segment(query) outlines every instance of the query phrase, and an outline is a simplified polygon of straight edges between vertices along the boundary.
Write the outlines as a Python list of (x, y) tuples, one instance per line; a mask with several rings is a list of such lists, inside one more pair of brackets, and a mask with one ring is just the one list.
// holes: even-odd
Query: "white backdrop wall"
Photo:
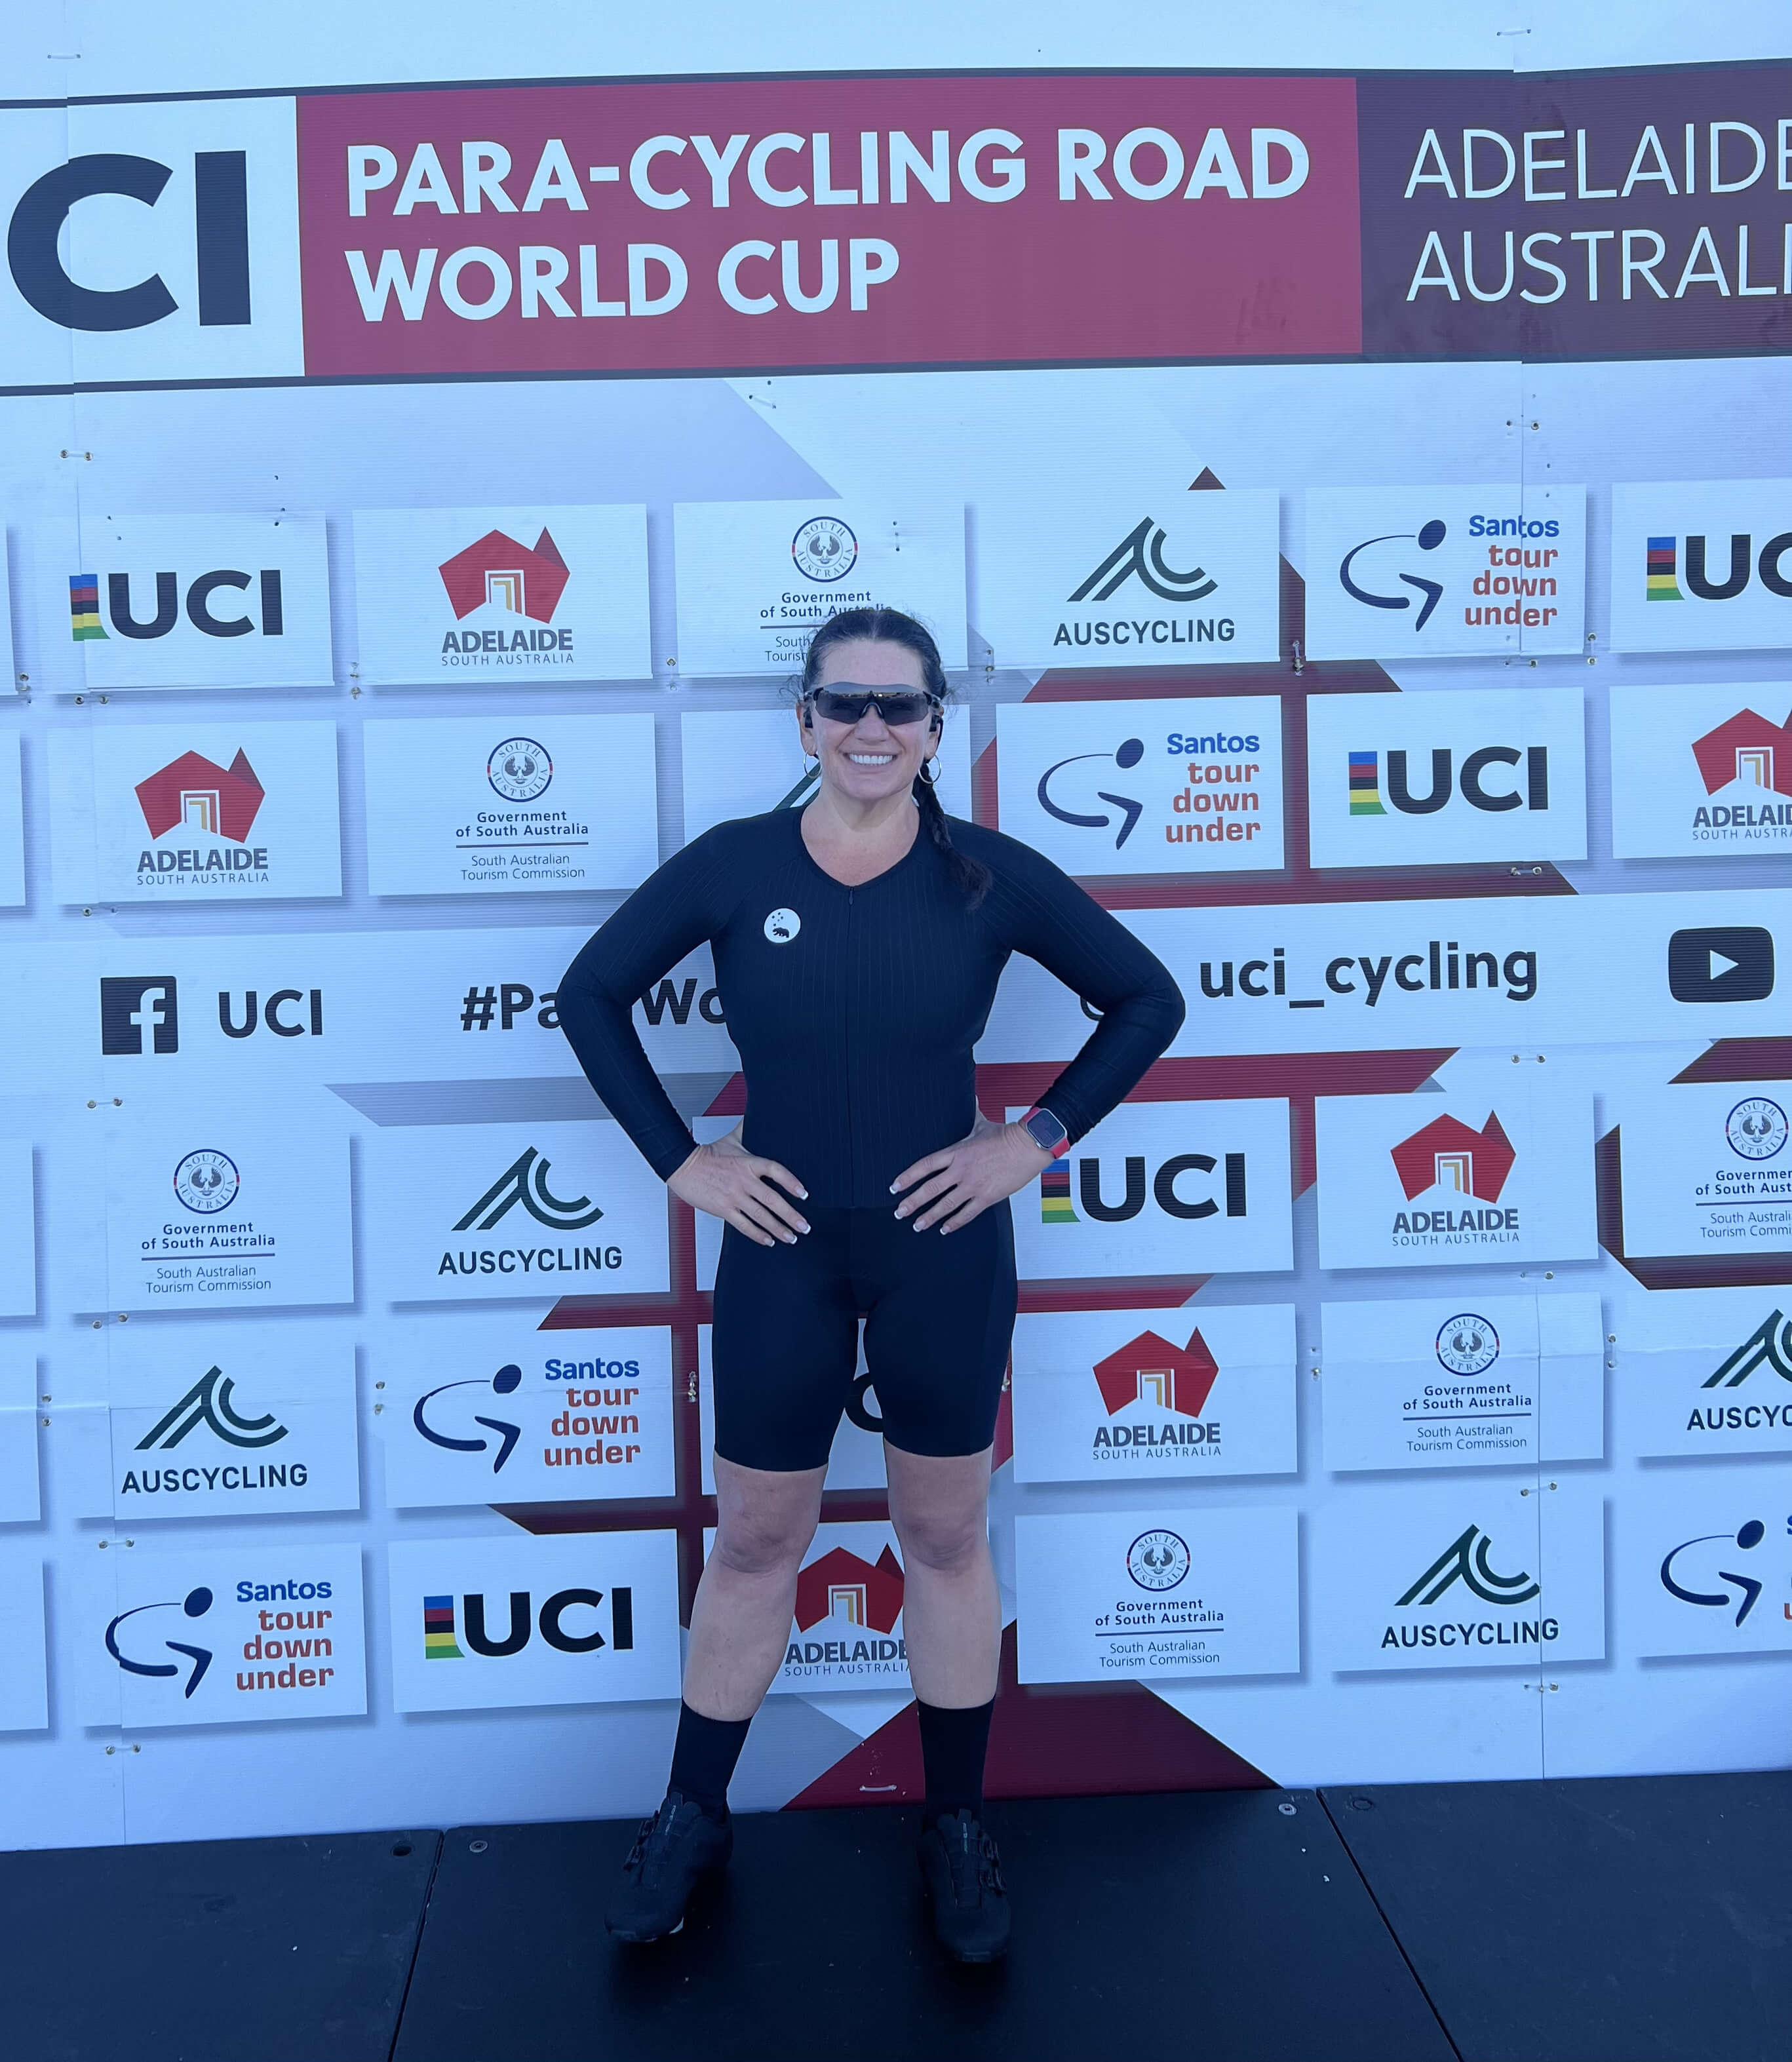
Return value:
[[(1029, 840), (1115, 908), (1168, 961), (1189, 998), (1185, 1032), (1138, 1094), (1015, 1204), (1022, 1311), (992, 1524), (1009, 1619), (995, 1785), (1011, 1790), (1564, 1774), (1781, 1764), (1792, 1647), (1792, 953), (1786, 69), (1544, 75), (1513, 67), (1774, 56), (1749, 14), (1734, 41), (1619, 49), (1353, 16), (1339, 78), (1040, 78), (1100, 56), (1047, 21), (1052, 47), (841, 46), (835, 82), (483, 84), (406, 103), (307, 92), (345, 78), (334, 49), (200, 39), (150, 63), (110, 9), (0, 109), (0, 203), (16, 219), (57, 166), (118, 152), (168, 170), (165, 199), (93, 192), (38, 239), (96, 295), (154, 275), (172, 312), (118, 329), (14, 276), (0, 317), (0, 443), (14, 693), (0, 742), (0, 1838), (15, 1845), (619, 1812), (656, 1795), (676, 1710), (680, 1627), (708, 1526), (708, 1292), (716, 1250), (601, 1113), (558, 1033), (555, 981), (583, 937), (656, 862), (729, 816), (805, 798), (784, 699), (802, 636), (839, 599), (917, 607), (939, 630), (962, 696), (943, 752), (948, 806)], [(757, 1725), (736, 1795), (748, 1803), (901, 1795), (915, 1775), (873, 1391), (861, 1388), (836, 1450), (784, 1675)], [(1207, 299), (1161, 283), (1181, 231), (1122, 191), (1062, 200), (1050, 132), (1072, 103), (1112, 153), (1169, 106), (1214, 185), (1194, 221)], [(700, 1136), (741, 1108), (707, 957), (670, 969), (639, 1021)], [(712, 54), (499, 55), (471, 12), (364, 82), (748, 70), (717, 24)], [(1036, 967), (1007, 976), (981, 1049), (986, 1109), (1024, 1108), (1089, 1021)], [(501, 259), (517, 303), (480, 322), (439, 298), (364, 322), (345, 249)], [(1505, 249), (1557, 234), (1411, 175), (1578, 184), (1564, 305), (1493, 295)], [(659, 208), (630, 183), (633, 146), (768, 132), (767, 179), (860, 195), (822, 219), (742, 191), (724, 218), (696, 153), (662, 151), (642, 182), (695, 198)], [(937, 173), (924, 62), (1001, 64), (1006, 143)], [(1137, 269), (1080, 307), (1053, 256), (1095, 263), (1080, 205)], [(716, 235), (780, 304), (761, 320), (704, 297)], [(1002, 245), (992, 150), (1028, 161), (1031, 228)], [(792, 305), (840, 249), (825, 343), (806, 345)], [(573, 130), (569, 191), (525, 211), (546, 137)], [(893, 200), (900, 129), (953, 196)], [(1030, 331), (952, 267), (1013, 265)], [(1214, 340), (1220, 283), (1255, 312)]]

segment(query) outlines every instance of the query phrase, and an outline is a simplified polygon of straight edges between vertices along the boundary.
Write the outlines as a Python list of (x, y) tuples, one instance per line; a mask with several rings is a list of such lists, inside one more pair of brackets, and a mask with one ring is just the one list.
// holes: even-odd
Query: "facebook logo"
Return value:
[(102, 1054), (109, 1056), (138, 1055), (149, 1050), (157, 1054), (175, 1053), (178, 1047), (178, 1018), (176, 980), (172, 976), (101, 977), (100, 1004)]

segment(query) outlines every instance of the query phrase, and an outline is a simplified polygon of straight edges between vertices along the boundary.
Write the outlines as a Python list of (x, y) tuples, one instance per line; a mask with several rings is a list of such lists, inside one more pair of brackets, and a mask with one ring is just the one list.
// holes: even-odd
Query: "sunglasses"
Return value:
[(857, 724), (869, 710), (875, 709), (888, 726), (896, 727), (913, 724), (941, 707), (938, 698), (924, 691), (884, 691), (851, 687), (844, 688), (822, 688), (816, 689), (810, 698), (812, 708), (828, 720), (845, 724)]

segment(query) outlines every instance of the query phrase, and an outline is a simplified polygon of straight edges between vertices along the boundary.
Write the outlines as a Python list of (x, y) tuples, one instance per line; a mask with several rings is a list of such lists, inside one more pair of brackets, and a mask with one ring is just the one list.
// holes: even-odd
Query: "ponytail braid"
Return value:
[[(895, 643), (912, 652), (920, 663), (926, 689), (943, 711), (952, 695), (936, 642), (926, 628), (913, 617), (893, 608), (876, 607), (848, 609), (830, 618), (814, 633), (807, 651), (800, 692), (805, 700), (813, 693), (823, 657), (836, 645), (861, 640)], [(964, 895), (968, 908), (977, 908), (989, 891), (993, 878), (988, 866), (956, 848), (931, 780), (924, 772), (916, 776), (912, 791), (925, 832), (946, 864), (950, 878)]]

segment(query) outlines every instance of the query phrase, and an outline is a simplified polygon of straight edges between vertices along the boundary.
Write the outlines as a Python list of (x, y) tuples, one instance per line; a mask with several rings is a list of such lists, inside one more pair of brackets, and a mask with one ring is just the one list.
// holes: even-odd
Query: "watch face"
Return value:
[(1064, 1127), (1048, 1113), (1039, 1110), (1025, 1120), (1024, 1128), (1041, 1149), (1056, 1155), (1068, 1141), (1068, 1133)]

